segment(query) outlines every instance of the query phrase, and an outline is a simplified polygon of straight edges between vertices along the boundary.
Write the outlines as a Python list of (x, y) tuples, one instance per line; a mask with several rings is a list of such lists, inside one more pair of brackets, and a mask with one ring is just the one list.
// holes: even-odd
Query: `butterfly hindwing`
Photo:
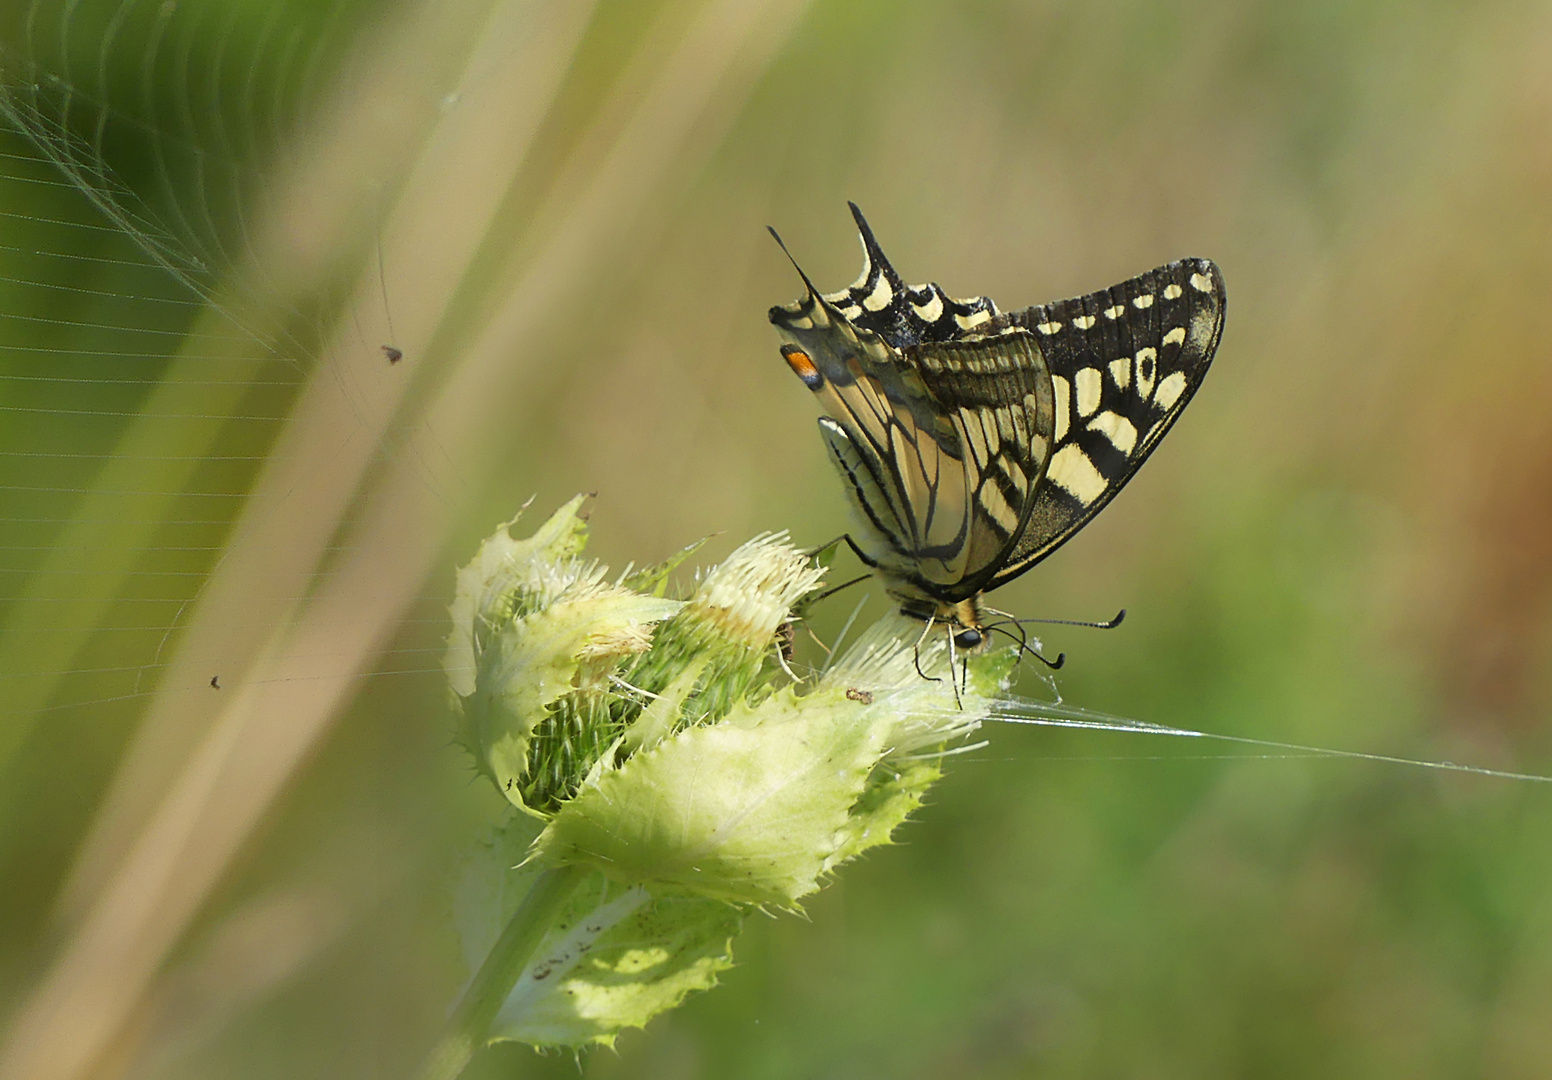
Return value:
[[(958, 595), (995, 570), (1022, 532), (1048, 459), (1054, 412), (1049, 380), (1031, 334), (1017, 329), (994, 338), (911, 346), (898, 355), (887, 379), (860, 373), (841, 386), (817, 376), (811, 386), (829, 415), (820, 419), (821, 431), (865, 528), (864, 545), (872, 562), (930, 595)], [(913, 405), (930, 402), (933, 427), (919, 426)]]
[(1007, 328), (996, 336), (911, 346), (902, 351), (902, 363), (914, 369), (956, 429), (962, 449), (969, 528), (964, 564), (949, 596), (978, 591), (1016, 547), (1041, 489), (1050, 458), (1055, 422), (1055, 406), (1050, 373), (1033, 335), (1019, 328)]
[(907, 285), (884, 255), (858, 206), (849, 203), (864, 249), (864, 267), (856, 280), (847, 288), (823, 297), (843, 319), (859, 330), (875, 334), (892, 347), (902, 348), (915, 344), (943, 342), (986, 335), (999, 311), (994, 302), (985, 296), (957, 299), (949, 296), (935, 283)]
[(1003, 584), (1051, 553), (1099, 511), (1129, 480), (1182, 411), (1206, 374), (1222, 331), (1225, 295), (1221, 275), (1209, 260), (1189, 259), (1171, 263), (1097, 293), (1002, 316), (1007, 323), (1032, 329), (1051, 372), (1056, 410), (1053, 450), (1047, 476), (1021, 540), (987, 587)]

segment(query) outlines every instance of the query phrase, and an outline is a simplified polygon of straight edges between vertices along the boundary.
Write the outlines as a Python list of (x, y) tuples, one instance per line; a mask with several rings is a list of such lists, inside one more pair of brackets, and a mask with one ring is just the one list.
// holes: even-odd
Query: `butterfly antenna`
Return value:
[(1053, 671), (1061, 669), (1065, 663), (1065, 653), (1059, 653), (1057, 658), (1053, 661), (1044, 656), (1028, 644), (1027, 640), (1013, 634), (999, 625), (988, 625), (984, 629), (1002, 633), (1019, 645), (1021, 654), (1027, 653)]
[(1088, 621), (1041, 618), (1016, 618), (1004, 612), (986, 607), (988, 612), (1005, 617), (1008, 622), (1017, 625), (1036, 623), (1040, 624), (1061, 625), (1107, 630), (1113, 629), (1121, 625), (1126, 615), (1126, 609), (1122, 609), (1109, 621)]

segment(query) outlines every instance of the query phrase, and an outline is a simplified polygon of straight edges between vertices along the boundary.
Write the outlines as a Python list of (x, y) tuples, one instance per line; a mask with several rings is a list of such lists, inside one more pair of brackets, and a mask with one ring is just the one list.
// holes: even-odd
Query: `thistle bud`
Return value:
[(457, 593), (451, 611), (454, 623), (444, 663), (461, 719), (460, 736), (476, 763), (512, 804), (529, 813), (546, 814), (568, 796), (624, 727), (618, 719), (612, 681), (629, 659), (648, 650), (654, 625), (680, 609), (681, 602), (637, 593), (621, 584), (604, 582), (605, 568), (580, 560), (587, 525), (578, 515), (581, 495), (563, 507), (529, 540), (512, 540), (508, 523), (482, 544), (473, 561), (459, 572)]
[[(922, 634), (921, 624), (895, 614), (879, 622), (814, 680), (793, 681), (778, 654), (778, 630), (792, 619), (792, 607), (821, 584), (825, 572), (779, 534), (756, 537), (708, 572), (684, 603), (636, 591), (635, 586), (663, 580), (664, 567), (610, 583), (601, 567), (580, 561), (585, 532), (572, 501), (527, 541), (512, 541), (504, 526), (460, 573), (447, 666), (471, 748), (510, 801), (546, 823), (523, 857), (523, 874), (568, 875), (578, 883), (542, 911), (552, 921), (501, 1008), (495, 1036), (550, 1046), (602, 1042), (717, 981), (748, 905), (793, 909), (844, 861), (888, 840), (940, 772), (941, 757), (975, 731), (1010, 678), (1015, 652), (988, 650), (953, 661), (945, 634)], [(507, 902), (486, 929), (513, 910)]]
[(700, 664), (703, 672), (685, 712), (697, 722), (715, 721), (758, 686), (762, 673), (768, 673), (778, 628), (789, 618), (793, 604), (821, 584), (826, 571), (788, 543), (784, 534), (761, 534), (738, 548), (721, 564), (707, 572), (689, 602), (660, 628), (656, 647), (640, 659), (627, 680), (653, 695), (665, 691), (691, 663)]

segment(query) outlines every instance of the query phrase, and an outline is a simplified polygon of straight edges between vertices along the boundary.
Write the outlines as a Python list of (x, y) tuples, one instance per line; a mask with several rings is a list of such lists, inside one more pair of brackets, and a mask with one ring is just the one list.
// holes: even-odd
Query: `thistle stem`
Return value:
[(419, 1080), (455, 1080), (487, 1039), (490, 1027), (559, 911), (587, 872), (580, 867), (571, 865), (543, 870), (503, 931), (449, 1019), (438, 1042), (418, 1073)]

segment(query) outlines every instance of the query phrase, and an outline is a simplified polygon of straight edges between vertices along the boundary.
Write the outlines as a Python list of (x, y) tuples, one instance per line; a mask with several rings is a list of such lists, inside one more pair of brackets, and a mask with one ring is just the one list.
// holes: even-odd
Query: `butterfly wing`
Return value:
[(1181, 260), (1094, 294), (1002, 315), (985, 296), (956, 301), (935, 284), (906, 286), (884, 256), (860, 211), (852, 204), (864, 248), (864, 271), (849, 288), (821, 296), (804, 274), (809, 295), (793, 304), (771, 308), (770, 319), (791, 343), (782, 352), (828, 413), (820, 428), (864, 527), (859, 549), (900, 590), (954, 603), (1008, 582), (1062, 545), (1123, 487), (1184, 408), (1205, 374), (1222, 331), (1224, 289), (1218, 269), (1208, 260)]
[(1053, 447), (1055, 422), (1054, 383), (1033, 334), (1010, 326), (995, 336), (915, 345), (902, 350), (901, 363), (915, 371), (959, 435), (965, 475), (964, 489), (970, 526), (962, 572), (951, 588), (931, 594), (950, 603), (977, 595), (1017, 548), (1042, 490)]
[[(833, 459), (847, 481), (847, 491), (864, 526), (860, 546), (868, 558), (891, 578), (951, 583), (963, 577), (971, 528), (962, 438), (920, 383), (907, 372), (891, 365), (860, 364), (854, 360), (841, 375), (810, 386), (827, 415), (819, 425)], [(799, 354), (787, 353), (790, 364)]]
[[(881, 380), (863, 375), (851, 387), (810, 383), (829, 415), (820, 419), (820, 429), (862, 526), (859, 545), (868, 559), (905, 591), (951, 602), (975, 595), (1021, 536), (1048, 462), (1055, 413), (1052, 384), (1031, 334), (1017, 329), (997, 337), (963, 342), (930, 343), (905, 349)], [(892, 405), (891, 376), (929, 401), (932, 428), (918, 426), (910, 410)]]
[(997, 323), (1026, 328), (1034, 334), (1051, 373), (1055, 402), (1053, 445), (1045, 482), (1038, 492), (1020, 539), (983, 587), (991, 590), (1017, 576), (1058, 548), (1110, 501), (1139, 468), (1183, 410), (1204, 378), (1221, 336), (1225, 304), (1223, 280), (1218, 268), (1206, 259), (1176, 261), (1097, 293), (1000, 316)]
[(828, 301), (812, 292), (795, 312), (774, 308), (772, 318), (790, 340), (781, 352), (814, 395), (826, 415), (820, 428), (860, 518), (860, 552), (892, 580), (949, 584), (963, 577), (971, 525), (961, 433), (918, 375), (880, 335), (853, 325)]

